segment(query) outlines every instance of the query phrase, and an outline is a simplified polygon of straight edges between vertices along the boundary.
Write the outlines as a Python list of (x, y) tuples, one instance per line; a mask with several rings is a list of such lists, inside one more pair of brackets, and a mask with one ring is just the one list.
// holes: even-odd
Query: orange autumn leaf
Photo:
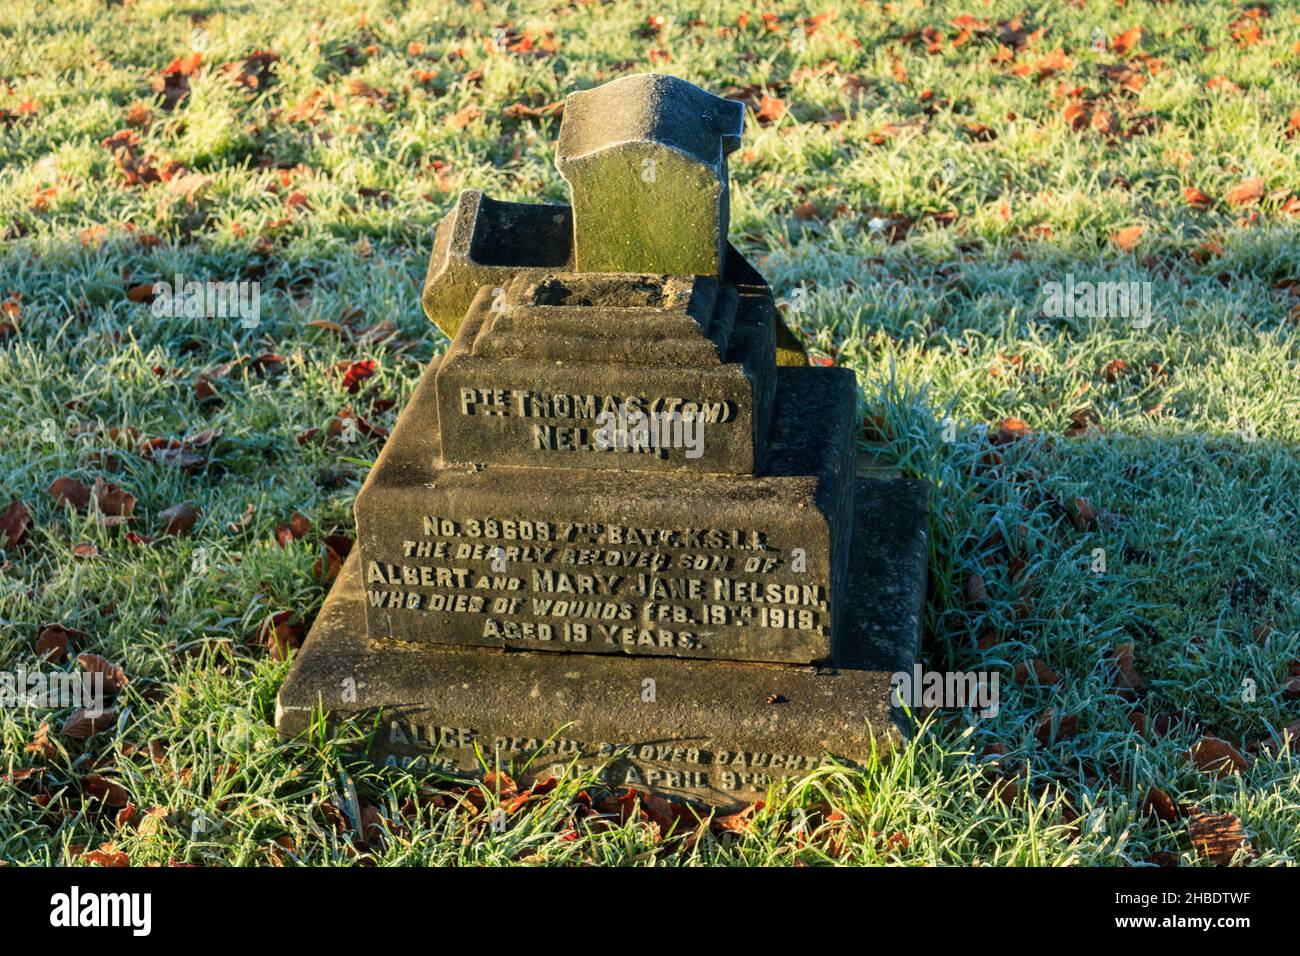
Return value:
[(1128, 372), (1130, 367), (1125, 360), (1116, 358), (1099, 369), (1097, 374), (1108, 382), (1113, 383), (1118, 381)]
[(1038, 60), (1035, 66), (1040, 78), (1046, 78), (1054, 73), (1071, 69), (1074, 61), (1066, 54), (1062, 48), (1057, 48)]
[(1031, 434), (1030, 426), (1022, 419), (1015, 417), (1007, 417), (997, 423), (990, 438), (991, 442), (996, 445), (1003, 445), (1019, 439), (1028, 438)]
[(446, 122), (452, 129), (464, 129), (483, 115), (482, 110), (476, 106), (470, 105), (448, 117)]
[(373, 375), (377, 368), (377, 363), (369, 358), (364, 360), (344, 361), (337, 364), (334, 369), (342, 375), (341, 384), (349, 393), (354, 394), (358, 392), (363, 381)]
[(1114, 37), (1110, 42), (1111, 49), (1123, 55), (1127, 55), (1140, 40), (1143, 32), (1142, 26), (1137, 26)]
[(1265, 193), (1265, 184), (1262, 177), (1251, 177), (1241, 181), (1225, 194), (1225, 199), (1230, 206), (1241, 206), (1256, 203)]
[(786, 105), (783, 99), (764, 94), (761, 99), (759, 108), (755, 114), (757, 120), (761, 125), (774, 122), (784, 116), (786, 112)]
[(1251, 854), (1251, 847), (1239, 818), (1231, 813), (1214, 813), (1198, 812), (1188, 820), (1187, 829), (1193, 847), (1199, 856), (1216, 865), (1228, 865), (1240, 849), (1247, 854)]
[(1193, 207), (1202, 209), (1207, 208), (1211, 205), (1212, 201), (1208, 195), (1198, 188), (1189, 186), (1184, 188), (1183, 193), (1186, 202)]
[(1124, 228), (1115, 233), (1111, 238), (1112, 243), (1122, 251), (1131, 251), (1137, 246), (1145, 228), (1139, 225)]
[(131, 866), (128, 853), (116, 849), (115, 843), (103, 843), (99, 849), (82, 852), (76, 855), (76, 860), (83, 863), (105, 867), (122, 868)]
[(754, 817), (764, 808), (765, 804), (760, 800), (745, 807), (739, 811), (727, 815), (715, 816), (712, 821), (712, 825), (716, 830), (737, 833), (747, 833), (752, 829)]

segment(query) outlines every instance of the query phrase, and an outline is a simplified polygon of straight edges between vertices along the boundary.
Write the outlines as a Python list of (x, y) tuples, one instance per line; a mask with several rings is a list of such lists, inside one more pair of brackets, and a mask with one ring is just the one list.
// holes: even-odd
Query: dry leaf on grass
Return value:
[(1137, 247), (1145, 228), (1140, 225), (1123, 228), (1111, 236), (1111, 242), (1122, 251), (1130, 251)]
[(1248, 855), (1253, 852), (1240, 819), (1231, 813), (1215, 813), (1197, 812), (1187, 820), (1187, 829), (1193, 848), (1199, 856), (1216, 865), (1229, 865), (1239, 850), (1243, 850)]
[(1135, 651), (1135, 642), (1129, 641), (1118, 646), (1110, 653), (1109, 660), (1118, 668), (1112, 686), (1121, 692), (1121, 696), (1134, 697), (1136, 693), (1145, 687), (1145, 680), (1136, 669), (1134, 661)]
[(997, 423), (990, 436), (991, 442), (996, 445), (1005, 445), (1014, 441), (1030, 437), (1032, 431), (1024, 420), (1014, 417), (1007, 417)]
[(1265, 190), (1264, 180), (1260, 177), (1253, 177), (1244, 180), (1231, 188), (1225, 195), (1225, 201), (1231, 206), (1241, 206), (1253, 204), (1263, 197)]
[(1167, 822), (1172, 822), (1180, 817), (1181, 813), (1177, 805), (1169, 795), (1164, 790), (1153, 787), (1148, 790), (1143, 805), (1145, 812)]
[(88, 712), (85, 708), (78, 708), (65, 720), (61, 730), (62, 734), (71, 738), (83, 740), (112, 726), (116, 720), (116, 711), (110, 709), (95, 713)]
[(0, 516), (0, 547), (12, 549), (22, 544), (31, 528), (31, 513), (24, 503), (15, 499)]
[(87, 674), (94, 676), (100, 675), (104, 692), (111, 695), (119, 694), (131, 681), (121, 666), (97, 654), (86, 652), (78, 655), (77, 662)]
[(1024, 684), (1035, 684), (1041, 687), (1055, 686), (1061, 682), (1061, 678), (1043, 661), (1035, 658), (1027, 662), (1022, 662), (1016, 667), (1015, 676), (1017, 683)]
[(78, 852), (75, 856), (75, 862), (106, 867), (122, 868), (130, 867), (131, 863), (127, 853), (117, 849), (114, 843), (104, 843), (96, 850)]
[(1224, 740), (1211, 736), (1203, 736), (1188, 750), (1188, 757), (1200, 771), (1217, 776), (1226, 776), (1232, 773), (1245, 771), (1248, 767), (1248, 763), (1236, 747)]
[(85, 632), (67, 627), (58, 623), (45, 625), (38, 634), (35, 649), (38, 656), (53, 663), (62, 663), (66, 658), (72, 640), (82, 641), (90, 637)]
[(78, 511), (84, 511), (88, 506), (91, 495), (90, 489), (81, 482), (70, 477), (65, 476), (56, 479), (46, 491), (58, 506), (70, 504)]
[(162, 525), (161, 532), (165, 535), (179, 535), (193, 528), (200, 515), (199, 509), (192, 505), (183, 502), (161, 512)]

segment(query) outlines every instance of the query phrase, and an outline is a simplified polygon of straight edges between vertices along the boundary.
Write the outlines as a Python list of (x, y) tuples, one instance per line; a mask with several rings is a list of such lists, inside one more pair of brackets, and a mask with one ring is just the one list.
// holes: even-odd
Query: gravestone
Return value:
[(556, 162), (573, 191), (573, 207), (501, 203), (467, 191), (437, 230), (424, 297), (427, 314), (453, 337), (448, 351), (428, 367), (356, 500), (357, 540), (277, 700), (277, 727), (288, 738), (305, 732), (317, 712), (376, 723), (367, 755), (384, 763), (461, 775), (508, 763), (523, 780), (598, 765), (610, 787), (632, 786), (723, 808), (753, 801), (780, 777), (803, 774), (829, 760), (854, 762), (906, 735), (906, 716), (890, 704), (891, 675), (911, 670), (919, 642), (927, 556), (926, 485), (870, 469), (858, 455), (857, 383), (851, 370), (779, 361), (783, 329), (769, 288), (727, 240), (727, 155), (740, 140), (743, 108), (673, 77), (631, 76), (567, 98)]

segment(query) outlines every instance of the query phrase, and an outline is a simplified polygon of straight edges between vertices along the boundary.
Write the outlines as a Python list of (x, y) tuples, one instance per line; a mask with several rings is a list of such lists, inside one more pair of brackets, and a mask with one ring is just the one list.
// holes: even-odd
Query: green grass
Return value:
[[(1276, 2), (1255, 43), (1234, 3), (840, 3), (837, 17), (812, 25), (795, 3), (511, 4), (499, 8), (389, 2), (192, 4), (17, 1), (0, 13), (0, 293), (12, 331), (0, 341), (0, 508), (19, 498), (34, 515), (27, 542), (0, 555), (0, 668), (36, 667), (35, 638), (51, 622), (86, 632), (72, 646), (120, 662), (131, 677), (112, 726), (82, 742), (58, 733), (66, 712), (1, 709), (0, 858), (18, 864), (67, 862), (79, 847), (112, 843), (135, 863), (672, 863), (1139, 864), (1165, 853), (1200, 862), (1182, 822), (1160, 822), (1141, 810), (1148, 788), (1241, 820), (1261, 866), (1300, 858), (1300, 774), (1293, 751), (1251, 748), (1300, 716), (1283, 687), (1300, 649), (1300, 219), (1286, 203), (1300, 191), (1300, 133), (1286, 134), (1300, 100), (1300, 16)], [(500, 834), (484, 823), (496, 796), (448, 795), (445, 784), (359, 766), (345, 758), (347, 735), (290, 750), (271, 729), (274, 695), (287, 669), (258, 637), (264, 621), (281, 610), (310, 623), (326, 593), (313, 571), (322, 535), (351, 530), (350, 503), (379, 444), (295, 439), (348, 405), (388, 427), (396, 410), (370, 412), (376, 397), (403, 406), (423, 366), (447, 345), (418, 307), (433, 227), (464, 187), (504, 199), (565, 201), (552, 161), (557, 122), (506, 119), (507, 105), (552, 103), (569, 90), (656, 67), (718, 91), (764, 85), (788, 110), (770, 123), (751, 122), (733, 162), (732, 238), (768, 276), (809, 345), (857, 371), (881, 456), (934, 483), (927, 666), (1001, 672), (1001, 713), (988, 721), (945, 712), (907, 750), (858, 772), (826, 770), (775, 795), (746, 831), (664, 841), (649, 821), (582, 814), (579, 777), (514, 811)], [(263, 321), (158, 318), (125, 290), (179, 273), (198, 279), (262, 281)], [(99, 516), (57, 507), (44, 490), (59, 476), (116, 481), (138, 498), (133, 530), (156, 537), (164, 509), (186, 501), (202, 511), (191, 534), (135, 544)], [(1138, 330), (1125, 318), (1055, 319), (1041, 315), (1042, 284), (1075, 279), (1153, 282), (1155, 322)], [(142, 458), (118, 428), (169, 439), (220, 429), (194, 473)], [(171, 180), (131, 187), (106, 146), (139, 101), (149, 110), (136, 152)], [(1229, 739), (1248, 756), (1245, 772), (1216, 778), (1190, 765), (1185, 751), (1203, 733)], [(204, 64), (171, 112), (150, 83), (201, 31)], [(239, 89), (219, 69), (260, 48), (279, 55), (272, 83)], [(267, 375), (244, 364), (213, 380), (219, 400), (199, 404), (192, 383), (226, 362), (271, 351), (285, 360)], [(1116, 693), (1110, 655), (1131, 640), (1146, 687), (1137, 702)], [(1032, 731), (1046, 707), (1078, 718), (1075, 735), (1043, 745)], [(987, 430), (1013, 416), (1033, 430), (990, 464)], [(356, 395), (343, 390), (335, 364), (369, 357), (378, 367)], [(97, 798), (94, 774), (120, 785), (137, 812), (128, 822)], [(361, 331), (388, 320), (397, 335), (376, 344), (309, 323), (335, 321)], [(1016, 666), (1037, 658), (1062, 678), (1049, 689), (1015, 680)], [(1030, 38), (999, 62), (998, 25), (1019, 15)], [(1258, 203), (1230, 206), (1229, 190), (1253, 175), (1265, 180)], [(313, 531), (281, 548), (273, 533), (299, 511)], [(1144, 33), (1127, 55), (1095, 44), (1139, 25)], [(1104, 431), (1068, 436), (1072, 416), (1084, 407)], [(991, 24), (954, 47), (964, 13)], [(46, 718), (53, 747), (45, 756), (26, 749)], [(987, 603), (962, 599), (970, 574), (983, 578)], [(1136, 249), (1121, 251), (1111, 237), (1142, 225)], [(448, 120), (471, 106), (482, 112), (460, 130)], [(1185, 200), (1188, 186), (1209, 194), (1207, 209)], [(1123, 90), (1119, 63), (1143, 78)], [(1068, 104), (1091, 125), (1072, 129)], [(927, 26), (944, 41), (928, 53)]]

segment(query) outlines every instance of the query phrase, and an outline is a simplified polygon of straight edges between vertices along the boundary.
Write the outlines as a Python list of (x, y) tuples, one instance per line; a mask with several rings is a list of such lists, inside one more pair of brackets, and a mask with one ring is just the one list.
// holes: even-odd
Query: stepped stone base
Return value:
[(356, 500), (356, 513), (369, 634), (373, 638), (572, 653), (630, 654), (809, 664), (841, 659), (843, 599), (853, 507), (855, 458), (853, 374), (845, 369), (781, 368), (776, 377), (774, 421), (763, 472), (753, 476), (445, 464), (438, 430), (425, 423), (438, 420), (435, 394), (447, 367), (434, 360), (422, 379)]
[(380, 763), (473, 776), (497, 762), (525, 783), (572, 766), (603, 766), (603, 780), (611, 787), (630, 786), (727, 810), (762, 798), (771, 781), (806, 774), (829, 758), (852, 763), (901, 740), (910, 732), (902, 712), (890, 704), (892, 673), (911, 670), (920, 644), (928, 555), (925, 482), (859, 473), (843, 611), (844, 644), (836, 649), (837, 667), (528, 651), (369, 639), (366, 635), (365, 593), (359, 549), (354, 549), (324, 605), (277, 699), (276, 726), (286, 739), (303, 734), (318, 709), (333, 717), (380, 718), (365, 756)]

